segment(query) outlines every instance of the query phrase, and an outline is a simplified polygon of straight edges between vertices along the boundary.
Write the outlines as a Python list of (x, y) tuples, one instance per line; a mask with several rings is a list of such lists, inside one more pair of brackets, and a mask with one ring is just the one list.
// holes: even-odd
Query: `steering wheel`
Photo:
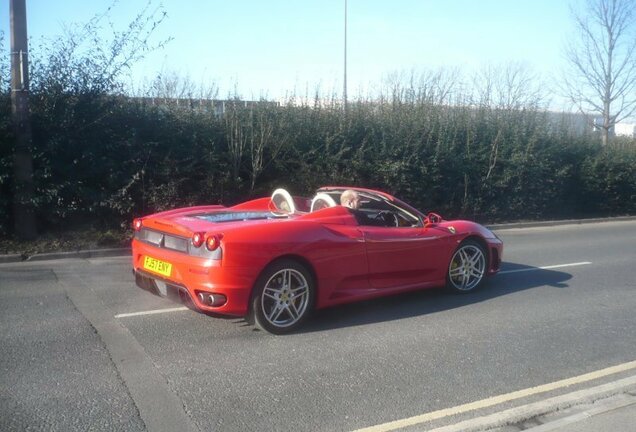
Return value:
[(399, 222), (397, 217), (393, 212), (386, 210), (385, 210), (378, 213), (378, 218), (381, 218), (384, 222), (387, 227), (399, 227)]

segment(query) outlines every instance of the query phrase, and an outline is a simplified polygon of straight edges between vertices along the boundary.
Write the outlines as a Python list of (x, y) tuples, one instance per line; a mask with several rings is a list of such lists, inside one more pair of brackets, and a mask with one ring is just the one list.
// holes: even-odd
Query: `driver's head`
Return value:
[(357, 192), (353, 190), (347, 190), (342, 193), (340, 199), (341, 205), (353, 209), (359, 208), (360, 202), (360, 198)]

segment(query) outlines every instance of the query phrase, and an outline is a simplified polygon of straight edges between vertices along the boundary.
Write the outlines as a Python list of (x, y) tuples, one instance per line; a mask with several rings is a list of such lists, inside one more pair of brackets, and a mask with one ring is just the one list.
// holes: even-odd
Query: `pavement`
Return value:
[(636, 428), (636, 396), (630, 393), (626, 394), (620, 395), (592, 404), (588, 404), (583, 407), (579, 407), (578, 411), (569, 412), (564, 416), (558, 419), (551, 420), (546, 417), (547, 422), (524, 430), (535, 432), (545, 432), (549, 431), (562, 432), (597, 432), (602, 431), (625, 432), (634, 431)]
[(621, 432), (634, 431), (636, 428), (636, 398), (632, 395), (628, 403), (622, 406), (623, 398), (614, 398), (606, 403), (599, 405), (596, 410), (594, 409), (585, 410), (557, 421), (553, 421), (529, 430), (534, 432), (547, 431), (570, 432), (591, 432), (608, 431)]
[(476, 432), (480, 431), (499, 432), (600, 432), (608, 431), (617, 432), (632, 432), (636, 430), (636, 375), (609, 383), (524, 405), (482, 416), (476, 416), (467, 420), (435, 429), (425, 429), (431, 432)]

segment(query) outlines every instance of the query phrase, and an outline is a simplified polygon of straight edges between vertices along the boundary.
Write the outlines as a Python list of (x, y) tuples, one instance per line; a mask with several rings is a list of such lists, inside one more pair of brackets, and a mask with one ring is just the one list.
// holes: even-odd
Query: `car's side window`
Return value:
[(354, 214), (359, 225), (393, 227), (399, 228), (410, 227), (416, 227), (420, 225), (419, 219), (396, 207), (383, 206), (381, 207), (372, 205), (370, 206), (362, 204), (359, 209), (353, 211)]
[(397, 226), (389, 222), (382, 212), (377, 210), (361, 209), (351, 209), (351, 211), (354, 215), (359, 225), (366, 226)]
[[(360, 226), (373, 226), (403, 228), (410, 228), (422, 226), (422, 222), (416, 212), (410, 210), (401, 206), (398, 202), (393, 202), (371, 193), (362, 191), (358, 191), (358, 196), (357, 207), (351, 208), (349, 210)], [(337, 205), (341, 203), (341, 196), (343, 192), (339, 190), (320, 190), (311, 202), (311, 211), (315, 211), (322, 208)]]
[(418, 227), (422, 225), (420, 219), (412, 214), (402, 210), (398, 210), (396, 214), (398, 218), (398, 226), (403, 227)]

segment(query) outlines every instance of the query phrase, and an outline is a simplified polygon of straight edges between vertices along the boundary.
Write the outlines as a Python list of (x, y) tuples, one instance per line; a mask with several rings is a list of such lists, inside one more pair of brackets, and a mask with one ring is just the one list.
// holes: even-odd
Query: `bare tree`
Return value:
[(241, 117), (241, 111), (237, 106), (241, 101), (234, 101), (227, 104), (227, 110), (224, 116), (224, 120), (227, 138), (228, 152), (230, 158), (232, 170), (232, 180), (240, 180), (239, 176), (247, 141), (247, 137), (244, 130)]
[(584, 11), (571, 10), (578, 34), (566, 47), (565, 54), (568, 64), (563, 83), (566, 94), (582, 113), (602, 116), (602, 124), (597, 126), (601, 128), (603, 146), (608, 143), (611, 131), (617, 123), (633, 114), (636, 110), (636, 38), (634, 32), (636, 28), (636, 0), (587, 0)]
[(162, 70), (151, 82), (147, 83), (138, 90), (142, 95), (149, 98), (163, 100), (164, 102), (171, 101), (177, 103), (181, 100), (198, 101), (202, 106), (204, 103), (213, 104), (218, 95), (218, 86), (214, 81), (208, 82), (202, 81), (198, 84), (188, 75), (180, 75), (176, 71), (166, 70)]
[(506, 110), (535, 109), (545, 104), (547, 97), (541, 78), (529, 67), (522, 63), (510, 62), (497, 65), (488, 65), (476, 72), (472, 78), (472, 104), (480, 106), (495, 107)]
[[(275, 140), (278, 107), (264, 101), (246, 103), (238, 100), (227, 102), (227, 110), (224, 115), (224, 123), (226, 132), (228, 149), (232, 170), (232, 179), (240, 179), (241, 172), (249, 171), (250, 185), (250, 193), (254, 192), (258, 178), (270, 163), (274, 161), (289, 139), (284, 133)], [(247, 165), (247, 170), (243, 169)]]
[(104, 12), (98, 13), (84, 24), (65, 25), (64, 34), (51, 38), (43, 38), (38, 46), (32, 51), (35, 55), (31, 56), (31, 85), (34, 94), (39, 92), (74, 93), (123, 93), (123, 81), (134, 64), (140, 61), (149, 53), (163, 48), (172, 38), (156, 41), (155, 32), (168, 15), (161, 4), (155, 8), (150, 0), (123, 30), (115, 27), (112, 20), (118, 6), (118, 0), (113, 0), (111, 4)]
[(411, 70), (410, 72), (393, 72), (386, 76), (384, 80), (384, 87), (380, 96), (381, 100), (389, 100), (395, 102), (439, 105), (450, 104), (453, 97), (457, 93), (461, 77), (458, 69), (446, 68), (439, 68), (420, 71)]

